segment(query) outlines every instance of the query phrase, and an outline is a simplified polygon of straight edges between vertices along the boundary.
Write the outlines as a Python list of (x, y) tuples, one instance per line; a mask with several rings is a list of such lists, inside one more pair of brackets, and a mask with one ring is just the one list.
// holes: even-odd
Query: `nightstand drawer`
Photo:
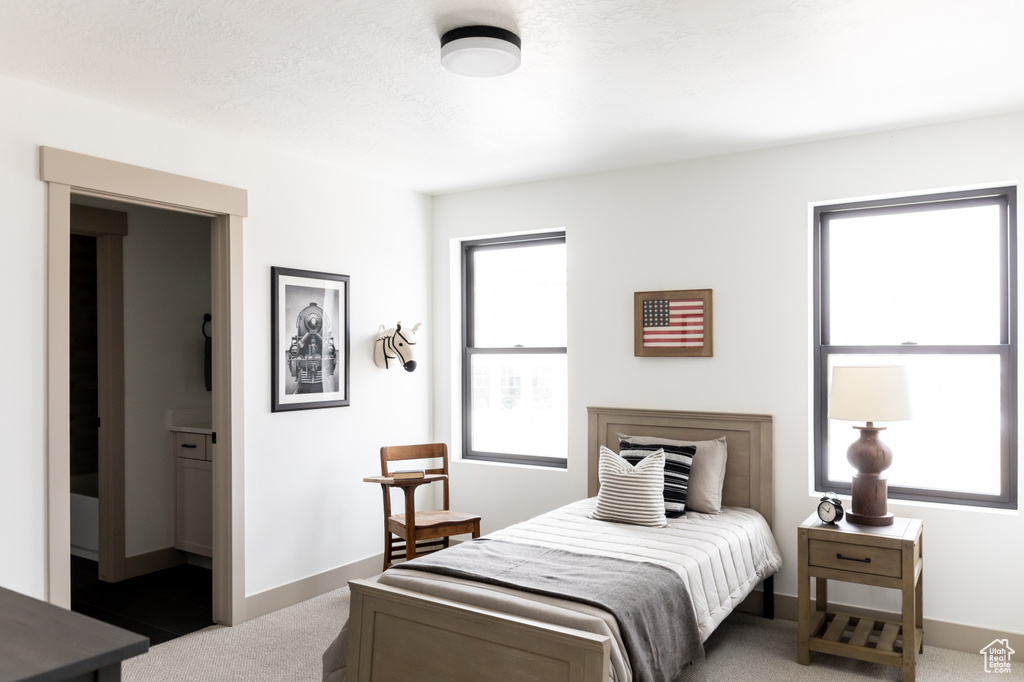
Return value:
[(207, 450), (207, 437), (203, 434), (199, 434), (187, 432), (174, 432), (174, 451), (177, 456), (191, 459), (206, 460), (210, 459)]
[(808, 545), (808, 565), (840, 570), (898, 578), (902, 577), (902, 556), (900, 550), (846, 543), (811, 539)]

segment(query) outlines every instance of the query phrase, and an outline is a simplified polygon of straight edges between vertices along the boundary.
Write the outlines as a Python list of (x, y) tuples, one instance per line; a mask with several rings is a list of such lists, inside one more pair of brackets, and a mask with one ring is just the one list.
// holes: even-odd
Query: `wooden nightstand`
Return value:
[[(844, 520), (834, 526), (821, 523), (815, 513), (798, 527), (799, 664), (810, 665), (810, 651), (819, 651), (903, 668), (903, 682), (914, 682), (917, 657), (923, 650), (922, 587), (923, 582), (922, 525), (920, 520), (896, 517), (891, 526), (868, 526), (851, 524)], [(902, 622), (889, 622), (828, 610), (827, 585), (829, 579), (866, 585), (899, 589), (902, 593)], [(811, 611), (810, 578), (816, 579), (816, 609)]]

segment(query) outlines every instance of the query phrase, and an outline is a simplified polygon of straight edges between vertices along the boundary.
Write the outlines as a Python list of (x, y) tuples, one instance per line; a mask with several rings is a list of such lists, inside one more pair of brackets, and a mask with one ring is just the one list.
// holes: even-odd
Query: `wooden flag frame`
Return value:
[[(639, 357), (713, 357), (713, 330), (712, 289), (697, 289), (695, 290), (682, 290), (639, 292), (634, 293), (634, 356)], [(703, 345), (696, 347), (650, 347), (644, 345), (643, 320), (643, 301), (667, 299), (671, 300), (685, 298), (699, 299), (703, 300), (704, 326)]]

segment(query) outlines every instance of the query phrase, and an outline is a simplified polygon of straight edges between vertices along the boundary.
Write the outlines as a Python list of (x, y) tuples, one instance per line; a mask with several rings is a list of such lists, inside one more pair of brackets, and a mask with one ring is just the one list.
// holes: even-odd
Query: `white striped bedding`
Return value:
[[(645, 527), (590, 519), (597, 497), (579, 501), (488, 535), (493, 538), (663, 565), (677, 572), (686, 583), (694, 606), (702, 643), (718, 625), (764, 578), (776, 573), (781, 565), (781, 555), (765, 519), (752, 509), (727, 507), (718, 515), (687, 511), (685, 518), (669, 519), (666, 527)], [(597, 607), (499, 586), (413, 570), (403, 570), (400, 563), (380, 576), (379, 582), (459, 602), (610, 637), (610, 682), (631, 682), (633, 677), (615, 618)], [(325, 680), (329, 658), (337, 657), (343, 668), (345, 642), (335, 642), (325, 655)]]
[(492, 538), (660, 564), (676, 571), (686, 581), (695, 609), (703, 642), (717, 626), (753, 589), (763, 579), (777, 572), (781, 566), (781, 555), (765, 519), (753, 509), (727, 507), (718, 515), (687, 511), (685, 518), (669, 519), (667, 527), (646, 527), (594, 520), (588, 517), (596, 504), (596, 498), (582, 500), (491, 534)]

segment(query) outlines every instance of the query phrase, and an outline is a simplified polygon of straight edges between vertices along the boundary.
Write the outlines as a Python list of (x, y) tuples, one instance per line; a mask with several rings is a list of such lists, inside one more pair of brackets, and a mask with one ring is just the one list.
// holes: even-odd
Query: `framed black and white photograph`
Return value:
[(271, 267), (272, 343), (272, 412), (345, 406), (349, 406), (349, 276), (277, 267)]

